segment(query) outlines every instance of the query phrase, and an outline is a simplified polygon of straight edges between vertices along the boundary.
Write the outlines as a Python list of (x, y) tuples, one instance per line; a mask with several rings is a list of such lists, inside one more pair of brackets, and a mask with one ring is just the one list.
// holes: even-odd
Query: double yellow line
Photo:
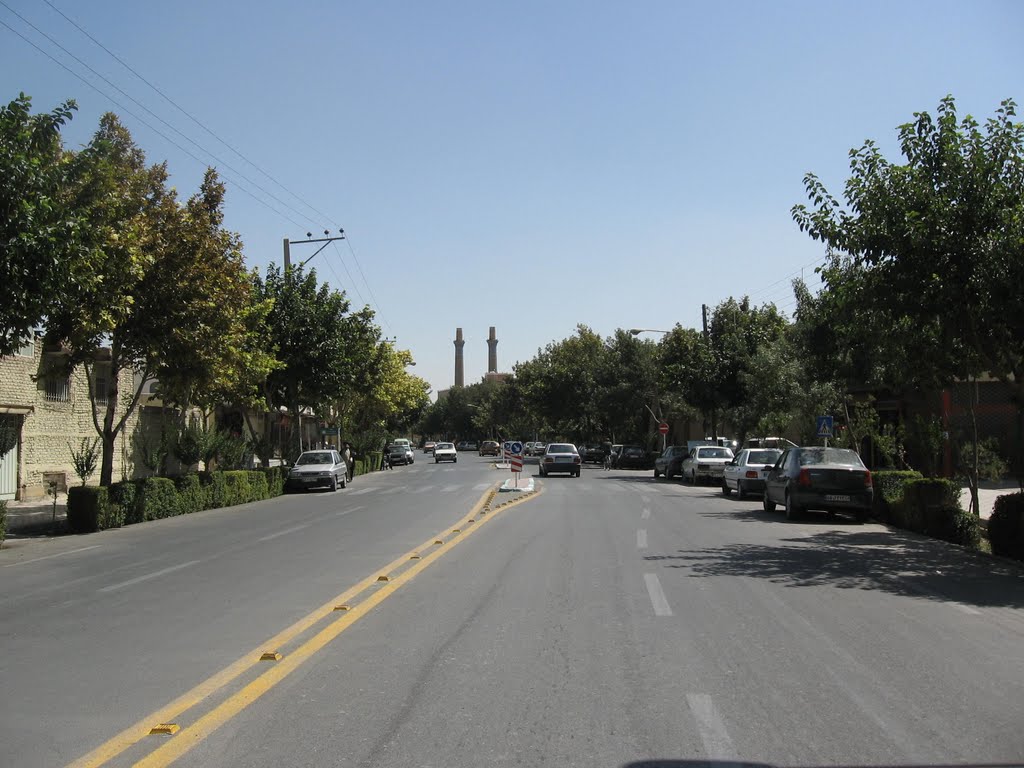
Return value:
[[(502, 509), (539, 494), (526, 494), (495, 505), (496, 488), (485, 493), (468, 514), (453, 526), (359, 582), (176, 699), (130, 726), (94, 750), (70, 764), (67, 768), (99, 768), (152, 734), (172, 734), (160, 746), (136, 763), (137, 768), (153, 768), (170, 765), (266, 693), (357, 621), (491, 519)], [(175, 721), (251, 669), (268, 660), (273, 666), (183, 729)], [(283, 657), (277, 650), (335, 614), (339, 617)], [(375, 586), (374, 591), (352, 606), (352, 601)]]

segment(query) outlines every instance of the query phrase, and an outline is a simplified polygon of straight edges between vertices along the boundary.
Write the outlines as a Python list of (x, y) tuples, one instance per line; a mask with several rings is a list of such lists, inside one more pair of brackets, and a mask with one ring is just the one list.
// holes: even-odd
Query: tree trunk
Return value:
[(976, 413), (976, 406), (978, 399), (978, 384), (976, 379), (970, 379), (969, 384), (970, 389), (969, 408), (972, 431), (971, 435), (972, 455), (971, 465), (967, 468), (968, 480), (970, 492), (970, 510), (976, 517), (980, 517), (979, 486), (978, 427)]

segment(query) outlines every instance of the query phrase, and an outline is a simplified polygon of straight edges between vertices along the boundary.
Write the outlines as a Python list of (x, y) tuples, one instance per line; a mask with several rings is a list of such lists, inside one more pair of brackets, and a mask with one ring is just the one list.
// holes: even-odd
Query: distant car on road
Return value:
[(445, 461), (457, 462), (457, 453), (455, 445), (449, 442), (443, 442), (435, 444), (434, 455), (435, 463), (439, 463)]
[(432, 454), (436, 446), (436, 441), (428, 441), (424, 444), (423, 451), (426, 454)]
[(647, 452), (642, 446), (626, 445), (621, 448), (616, 459), (615, 468), (620, 469), (650, 469), (650, 463)]
[(576, 447), (572, 444), (558, 443), (551, 443), (546, 446), (545, 452), (540, 462), (540, 476), (545, 477), (552, 473), (566, 473), (571, 476), (580, 477), (582, 460)]
[(666, 447), (662, 454), (655, 459), (654, 466), (654, 477), (657, 478), (663, 475), (668, 479), (682, 474), (681, 467), (684, 458), (686, 458), (688, 450), (686, 446), (671, 445)]
[(336, 450), (318, 450), (302, 452), (288, 473), (286, 483), (289, 490), (307, 490), (317, 488), (328, 488), (333, 491), (347, 486), (347, 467), (341, 455)]
[(830, 513), (843, 512), (852, 513), (858, 522), (864, 522), (869, 516), (873, 499), (873, 483), (871, 474), (855, 451), (850, 449), (815, 447), (798, 447), (785, 450), (767, 477), (762, 506), (766, 512), (773, 512), (778, 504), (784, 505), (787, 519), (796, 519), (807, 509), (823, 510)]
[(524, 455), (538, 457), (544, 455), (546, 447), (545, 442), (536, 441), (531, 444), (531, 448)]
[(476, 440), (464, 440), (456, 443), (456, 449), (459, 451), (479, 451), (479, 446)]
[(481, 456), (493, 456), (498, 457), (501, 453), (501, 448), (498, 442), (494, 441), (485, 441), (480, 445), (479, 454)]
[(744, 449), (731, 461), (724, 466), (722, 478), (722, 486), (723, 494), (727, 496), (735, 489), (740, 500), (744, 499), (751, 492), (763, 493), (767, 476), (782, 453), (781, 449), (766, 448), (768, 449)]
[(586, 445), (580, 450), (581, 457), (583, 462), (588, 463), (603, 464), (609, 448), (604, 445), (595, 443)]
[(414, 454), (411, 445), (407, 444), (394, 444), (389, 447), (389, 461), (392, 466), (399, 464), (405, 465), (414, 463)]
[(729, 447), (713, 446), (699, 446), (691, 449), (689, 453), (682, 463), (682, 476), (684, 481), (696, 484), (700, 482), (720, 483), (725, 465), (734, 458), (733, 451)]

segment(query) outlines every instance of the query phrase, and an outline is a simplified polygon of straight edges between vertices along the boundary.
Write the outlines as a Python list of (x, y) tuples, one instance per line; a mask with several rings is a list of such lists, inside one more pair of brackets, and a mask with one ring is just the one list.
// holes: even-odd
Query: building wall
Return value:
[[(80, 483), (72, 465), (71, 447), (78, 449), (82, 438), (97, 439), (91, 413), (92, 408), (84, 368), (77, 368), (67, 380), (66, 388), (47, 385), (48, 379), (56, 383), (64, 377), (45, 377), (49, 355), (44, 352), (41, 339), (37, 339), (12, 356), (0, 358), (0, 409), (29, 409), (20, 421), (18, 483), (18, 499), (32, 499), (47, 495), (45, 480), (54, 477), (65, 487)], [(121, 479), (122, 444), (130, 447), (130, 437), (138, 421), (137, 411), (128, 421), (118, 438), (114, 459), (113, 478)], [(123, 394), (133, 388), (133, 375), (129, 372), (121, 375), (120, 389)], [(89, 482), (94, 485), (99, 479), (99, 466)]]

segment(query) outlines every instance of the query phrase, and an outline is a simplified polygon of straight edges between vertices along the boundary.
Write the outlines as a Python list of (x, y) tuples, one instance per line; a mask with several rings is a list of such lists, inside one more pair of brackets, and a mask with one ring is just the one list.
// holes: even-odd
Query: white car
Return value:
[(435, 463), (439, 463), (445, 461), (457, 462), (458, 458), (455, 445), (449, 442), (444, 442), (435, 444), (434, 451), (434, 455)]
[(688, 456), (682, 461), (681, 470), (683, 481), (695, 484), (702, 481), (720, 484), (725, 465), (734, 458), (733, 452), (730, 448), (718, 446), (699, 446), (691, 449)]
[(581, 457), (576, 447), (572, 444), (552, 443), (547, 445), (543, 456), (540, 461), (540, 476), (545, 477), (552, 473), (567, 473), (571, 476), (580, 477), (582, 463)]
[(316, 488), (328, 488), (333, 491), (346, 488), (347, 479), (347, 467), (343, 458), (336, 450), (317, 450), (303, 452), (297, 459), (294, 466), (289, 470), (286, 481), (286, 487), (290, 490), (308, 490)]
[(740, 500), (744, 499), (751, 492), (763, 493), (767, 476), (782, 453), (781, 449), (773, 448), (754, 448), (741, 450), (737, 456), (724, 467), (722, 478), (722, 490), (724, 495), (728, 496), (735, 489)]

